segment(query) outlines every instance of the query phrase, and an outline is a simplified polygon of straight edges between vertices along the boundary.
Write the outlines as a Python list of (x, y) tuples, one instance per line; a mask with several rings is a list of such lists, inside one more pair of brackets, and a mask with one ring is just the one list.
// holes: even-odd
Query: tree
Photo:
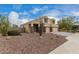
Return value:
[(70, 31), (71, 30), (74, 23), (75, 17), (69, 16), (65, 17), (62, 18), (62, 19), (58, 21), (59, 29), (61, 29), (63, 31)]
[(0, 30), (3, 36), (6, 36), (8, 32), (9, 27), (9, 23), (8, 18), (4, 16), (0, 16)]
[(40, 36), (42, 36), (43, 30), (43, 23), (40, 22), (40, 28), (39, 32)]
[(42, 38), (43, 30), (43, 22), (41, 18), (40, 19), (40, 23), (39, 32), (40, 38)]

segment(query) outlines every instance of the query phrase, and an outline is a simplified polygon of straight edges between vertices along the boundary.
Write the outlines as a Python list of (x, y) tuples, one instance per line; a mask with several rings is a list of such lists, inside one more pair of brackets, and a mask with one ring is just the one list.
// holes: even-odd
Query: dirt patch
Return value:
[(18, 54), (19, 53), (26, 54), (24, 53), (29, 54), (45, 54), (50, 52), (62, 44), (67, 41), (64, 36), (60, 36), (55, 34), (49, 33), (51, 34), (43, 34), (41, 39), (40, 40), (39, 34), (35, 33), (31, 33), (27, 34), (24, 33), (20, 36), (10, 36), (6, 41), (6, 37), (1, 37), (0, 40), (0, 53), (9, 54), (14, 54), (12, 53)]

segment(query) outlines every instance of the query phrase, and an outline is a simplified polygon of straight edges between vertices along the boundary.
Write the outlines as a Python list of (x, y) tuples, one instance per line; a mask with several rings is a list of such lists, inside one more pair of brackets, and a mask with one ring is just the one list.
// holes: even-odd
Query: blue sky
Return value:
[[(50, 16), (56, 17), (67, 16), (79, 16), (78, 14), (79, 10), (79, 5), (75, 4), (46, 4), (48, 5), (44, 4), (22, 4), (24, 5), (18, 4), (1, 4), (0, 7), (0, 14), (8, 16), (10, 12), (14, 11), (18, 13), (22, 18), (27, 18), (28, 17), (32, 18), (36, 18), (43, 15), (47, 15), (47, 14)], [(48, 14), (52, 13), (52, 15), (50, 15)]]
[[(15, 18), (18, 18), (18, 20), (22, 20), (22, 19), (29, 19), (30, 20), (30, 19), (35, 19), (41, 16), (49, 16), (49, 17), (55, 17), (55, 18), (59, 18), (63, 16), (76, 16), (76, 17), (79, 17), (79, 5), (78, 4), (0, 4), (0, 15), (8, 16), (9, 18), (11, 19), (15, 17)], [(12, 16), (12, 18), (10, 18), (11, 17), (11, 15), (15, 15), (15, 16)], [(10, 16), (10, 17), (9, 17)]]

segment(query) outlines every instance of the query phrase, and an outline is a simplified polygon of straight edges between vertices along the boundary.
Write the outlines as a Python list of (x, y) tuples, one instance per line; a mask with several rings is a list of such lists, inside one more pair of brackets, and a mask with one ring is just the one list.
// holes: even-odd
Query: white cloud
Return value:
[(42, 6), (44, 7), (40, 8), (42, 12), (43, 11), (48, 10), (48, 6)]
[(12, 11), (12, 13), (11, 11), (8, 17), (9, 21), (11, 24), (12, 26), (14, 24), (19, 26), (24, 23), (29, 21), (26, 19), (19, 19), (19, 14), (16, 12)]
[(79, 11), (77, 12), (71, 12), (73, 16), (79, 16)]
[(56, 10), (51, 10), (53, 11), (49, 11), (42, 15), (45, 16), (56, 17), (60, 15), (62, 13), (60, 11)]
[(30, 13), (26, 12), (19, 12), (19, 15), (28, 15)]
[(10, 23), (12, 24), (16, 24), (17, 25), (18, 24), (18, 20), (19, 16), (17, 12), (12, 11), (12, 13), (11, 11), (8, 17)]
[(20, 21), (22, 22), (19, 24), (23, 24), (29, 21), (28, 20), (28, 19), (21, 19)]
[(59, 20), (59, 18), (53, 17), (48, 16), (48, 18), (52, 19), (52, 18), (56, 20)]
[(46, 6), (42, 6), (44, 7), (37, 8), (33, 8), (31, 12), (31, 13), (36, 14), (36, 13), (44, 11), (48, 9), (48, 7)]
[(35, 14), (41, 10), (38, 8), (33, 8), (31, 12), (31, 13)]

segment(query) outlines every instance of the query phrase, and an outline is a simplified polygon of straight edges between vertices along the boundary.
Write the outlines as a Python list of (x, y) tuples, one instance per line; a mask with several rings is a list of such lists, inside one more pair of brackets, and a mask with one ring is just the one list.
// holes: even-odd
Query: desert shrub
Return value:
[(13, 36), (20, 35), (20, 31), (18, 30), (9, 30), (8, 33), (9, 36)]
[(71, 16), (67, 16), (63, 17), (58, 21), (59, 29), (61, 29), (61, 31), (71, 32), (69, 31), (71, 30), (73, 25), (74, 25), (75, 17)]
[(74, 25), (72, 28), (72, 31), (70, 31), (74, 33), (77, 32), (79, 28), (78, 25)]
[(9, 22), (7, 17), (3, 16), (0, 15), (0, 32), (3, 36), (7, 36), (7, 34), (9, 27)]

